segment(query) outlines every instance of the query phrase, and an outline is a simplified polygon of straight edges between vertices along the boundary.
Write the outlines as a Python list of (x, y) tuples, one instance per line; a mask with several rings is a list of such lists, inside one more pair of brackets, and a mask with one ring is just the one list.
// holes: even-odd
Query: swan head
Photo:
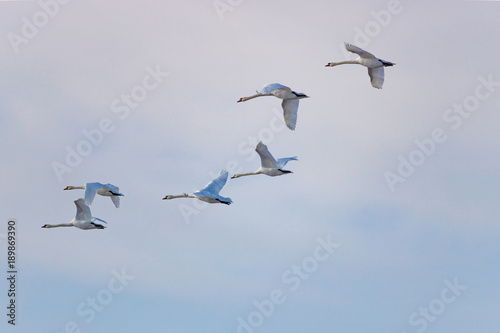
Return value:
[(244, 98), (240, 98), (237, 102), (237, 103), (245, 101), (244, 100)]
[(68, 190), (72, 189), (72, 186), (68, 186), (63, 189), (64, 190)]
[(337, 65), (337, 63), (333, 62), (331, 62), (327, 64), (326, 63), (325, 67), (333, 67)]
[(46, 224), (45, 224), (40, 228), (50, 228), (50, 226)]

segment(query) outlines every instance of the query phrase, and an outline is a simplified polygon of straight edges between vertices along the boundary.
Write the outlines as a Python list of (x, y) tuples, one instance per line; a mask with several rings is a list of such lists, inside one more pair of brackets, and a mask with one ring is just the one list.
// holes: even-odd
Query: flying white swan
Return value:
[(168, 195), (163, 198), (163, 200), (166, 200), (178, 198), (196, 198), (202, 201), (210, 203), (220, 203), (230, 205), (233, 201), (229, 198), (220, 196), (219, 193), (222, 188), (226, 183), (228, 177), (228, 173), (226, 170), (222, 170), (219, 176), (206, 185), (204, 188), (190, 195), (186, 193), (179, 195)]
[(104, 229), (105, 226), (95, 223), (96, 220), (106, 223), (105, 221), (91, 216), (91, 212), (89, 207), (85, 203), (83, 198), (76, 199), (74, 202), (77, 208), (76, 216), (72, 221), (68, 223), (58, 224), (54, 225), (48, 224), (43, 225), (42, 228), (68, 227), (72, 227), (71, 226), (86, 230), (91, 229)]
[(230, 178), (238, 178), (244, 176), (263, 174), (270, 176), (278, 176), (289, 173), (293, 173), (290, 171), (281, 169), (286, 165), (286, 163), (292, 160), (297, 160), (297, 157), (283, 158), (276, 160), (274, 158), (269, 151), (266, 145), (261, 142), (259, 142), (255, 150), (259, 154), (261, 161), (261, 167), (257, 171), (253, 172), (240, 174), (236, 174)]
[(240, 98), (237, 102), (243, 102), (257, 97), (266, 96), (274, 96), (283, 100), (282, 107), (284, 112), (284, 116), (285, 122), (288, 128), (292, 130), (295, 130), (297, 119), (297, 115), (299, 103), (299, 99), (310, 97), (302, 93), (297, 93), (293, 91), (288, 87), (277, 83), (274, 83), (266, 85), (259, 91), (254, 95)]
[(123, 194), (119, 193), (119, 187), (109, 184), (103, 184), (97, 182), (93, 183), (88, 183), (84, 186), (68, 186), (63, 190), (85, 189), (85, 205), (91, 205), (95, 197), (96, 193), (102, 196), (109, 196), (113, 202), (116, 208), (118, 208), (120, 204), (119, 196), (123, 196)]
[(380, 59), (376, 57), (372, 54), (357, 47), (348, 43), (344, 43), (347, 50), (351, 52), (359, 55), (358, 59), (340, 62), (331, 62), (326, 65), (326, 67), (331, 67), (344, 64), (359, 64), (364, 66), (368, 68), (368, 73), (370, 77), (372, 86), (376, 88), (381, 89), (383, 85), (384, 81), (384, 67), (392, 66), (396, 64), (391, 62)]

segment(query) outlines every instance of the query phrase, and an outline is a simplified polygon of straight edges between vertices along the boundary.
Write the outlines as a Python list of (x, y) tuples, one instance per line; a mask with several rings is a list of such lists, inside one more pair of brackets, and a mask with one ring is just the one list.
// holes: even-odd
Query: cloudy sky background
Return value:
[[(130, 332), (160, 330), (171, 332), (431, 332), (485, 332), (497, 329), (499, 256), (498, 198), (500, 158), (498, 142), (500, 85), (458, 126), (443, 117), (457, 104), (472, 100), (482, 78), (500, 82), (500, 69), (497, 65), (500, 3), (452, 1), (391, 1), (232, 1), (231, 10), (217, 13), (213, 1), (181, 1), (128, 3), (117, 1), (72, 1), (63, 5), (27, 42), (13, 47), (8, 34), (22, 35), (22, 26), (42, 9), (36, 2), (2, 2), (0, 14), (0, 72), (0, 219), (5, 233), (7, 220), (16, 218), (18, 231), (18, 315), (15, 329), (2, 320), (2, 329), (21, 332), (62, 332), (73, 325), (83, 332)], [(260, 162), (253, 148), (262, 139), (276, 158), (298, 156), (299, 160), (286, 166), (295, 173), (281, 177), (252, 176), (229, 181), (220, 194), (232, 198), (234, 205), (205, 205), (192, 199), (160, 200), (166, 195), (199, 190), (225, 167), (232, 173), (255, 171)], [(109, 222), (107, 230), (82, 231), (75, 228), (41, 229), (41, 224), (69, 222), (75, 215), (74, 200), (83, 196), (83, 191), (61, 191), (66, 186), (96, 181), (118, 185), (124, 195), (117, 210), (108, 198), (97, 197), (91, 207), (92, 214)], [(237, 104), (237, 100), (272, 82), (279, 82), (311, 97), (300, 102), (296, 132), (283, 128), (279, 99), (268, 97)], [(343, 51), (343, 41), (352, 43), (398, 65), (386, 69), (384, 89), (372, 88), (365, 67), (349, 65), (325, 69), (325, 63), (355, 58)], [(428, 140), (436, 128), (447, 137), (405, 180), (390, 187), (385, 178), (387, 172), (397, 174), (401, 158), (408, 159), (418, 148), (414, 140)], [(87, 139), (82, 132), (96, 129), (107, 118), (113, 127), (80, 163), (58, 177), (53, 168), (54, 162), (65, 164), (68, 152)], [(294, 289), (282, 277), (293, 267), (312, 260), (319, 239), (329, 239), (341, 245)], [(91, 318), (77, 314), (77, 307), (105, 292), (116, 271), (135, 277)], [(112, 104), (124, 106), (121, 98), (142, 84), (150, 69), (165, 73), (161, 83), (124, 117), (125, 111), (113, 112)], [(283, 302), (256, 327), (242, 328), (240, 321), (259, 318), (254, 302), (268, 301), (273, 290), (281, 290)], [(442, 291), (455, 280), (468, 287), (450, 304), (440, 302)], [(432, 320), (423, 320), (419, 310), (446, 304)], [(374, 16), (390, 8), (398, 12), (379, 24)], [(4, 313), (8, 286), (5, 280), (0, 284)], [(5, 239), (0, 239), (3, 262), (6, 255)]]

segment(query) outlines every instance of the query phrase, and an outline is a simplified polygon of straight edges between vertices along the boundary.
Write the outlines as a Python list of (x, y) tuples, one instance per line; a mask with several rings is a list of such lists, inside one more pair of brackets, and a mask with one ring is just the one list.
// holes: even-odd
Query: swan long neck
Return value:
[(242, 97), (240, 100), (240, 102), (248, 101), (248, 100), (258, 97), (262, 96), (264, 95), (258, 93), (247, 97)]
[(187, 197), (187, 195), (182, 194), (180, 195), (173, 195), (169, 196), (170, 199), (183, 198)]
[(48, 228), (65, 227), (71, 227), (74, 225), (71, 223), (64, 223), (60, 224), (54, 224), (56, 225), (46, 224), (45, 227)]
[(358, 61), (354, 60), (347, 60), (349, 61), (336, 62), (332, 62), (327, 65), (330, 67), (346, 64), (361, 64)]
[(81, 189), (86, 189), (86, 187), (84, 186), (68, 186), (64, 189), (68, 190)]
[(170, 199), (183, 198), (196, 198), (196, 196), (185, 193), (178, 195), (168, 195), (164, 198), (166, 199)]
[(238, 174), (236, 174), (231, 177), (232, 179), (241, 177), (245, 176), (256, 175), (262, 173), (259, 171), (255, 171), (253, 172)]

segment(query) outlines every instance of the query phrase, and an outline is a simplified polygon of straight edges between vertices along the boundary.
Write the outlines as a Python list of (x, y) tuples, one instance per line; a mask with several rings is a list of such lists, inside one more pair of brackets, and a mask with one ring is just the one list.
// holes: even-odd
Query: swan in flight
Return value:
[(351, 52), (359, 55), (358, 59), (340, 62), (332, 62), (328, 63), (325, 67), (333, 67), (338, 65), (347, 64), (359, 64), (364, 66), (368, 68), (368, 73), (370, 77), (372, 86), (376, 88), (381, 89), (383, 85), (384, 81), (384, 67), (392, 66), (396, 64), (376, 57), (372, 54), (360, 48), (348, 43), (344, 43), (347, 50)]
[(292, 130), (295, 130), (297, 119), (297, 115), (299, 103), (299, 99), (310, 97), (302, 93), (297, 93), (293, 91), (288, 87), (285, 86), (278, 83), (266, 84), (259, 92), (258, 90), (256, 95), (241, 98), (236, 102), (243, 102), (257, 97), (266, 96), (274, 96), (283, 100), (282, 107), (284, 112), (284, 116), (285, 122), (288, 128)]
[(71, 222), (67, 223), (51, 225), (52, 224), (46, 224), (41, 227), (44, 228), (67, 227), (73, 226), (84, 230), (95, 229), (104, 229), (105, 226), (95, 223), (96, 220), (106, 223), (105, 221), (91, 216), (91, 212), (89, 207), (85, 203), (83, 198), (78, 198), (80, 199), (74, 201), (77, 208), (76, 216)]
[(274, 158), (269, 151), (266, 145), (261, 142), (259, 142), (255, 150), (259, 154), (261, 161), (261, 167), (257, 171), (248, 173), (240, 174), (236, 174), (230, 178), (238, 178), (244, 176), (263, 174), (270, 176), (279, 176), (284, 174), (293, 173), (290, 171), (281, 169), (290, 161), (293, 160), (297, 160), (297, 157), (283, 158), (276, 160)]
[(68, 186), (63, 190), (85, 189), (85, 205), (91, 205), (95, 197), (96, 193), (102, 196), (109, 196), (113, 202), (116, 208), (119, 208), (120, 202), (119, 197), (124, 195), (119, 192), (119, 187), (109, 184), (103, 184), (97, 182), (93, 183), (88, 183), (84, 186)]
[(206, 185), (204, 188), (190, 195), (186, 193), (179, 195), (168, 195), (163, 198), (163, 200), (166, 200), (178, 198), (196, 198), (202, 201), (210, 203), (220, 203), (230, 205), (233, 201), (229, 198), (220, 196), (219, 193), (220, 191), (226, 183), (228, 177), (228, 173), (226, 170), (222, 170), (219, 176)]

